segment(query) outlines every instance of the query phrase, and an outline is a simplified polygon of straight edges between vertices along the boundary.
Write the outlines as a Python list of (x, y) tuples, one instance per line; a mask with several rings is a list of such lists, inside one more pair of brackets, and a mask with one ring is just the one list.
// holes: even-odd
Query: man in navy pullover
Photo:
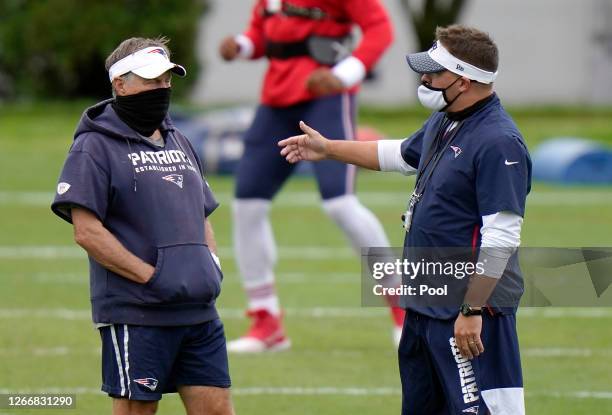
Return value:
[(179, 392), (188, 413), (232, 414), (225, 334), (215, 306), (223, 276), (219, 266), (213, 232), (208, 217), (219, 206), (204, 178), (201, 162), (188, 141), (173, 125), (168, 115), (172, 74), (186, 76), (185, 68), (170, 61), (166, 39), (130, 38), (121, 43), (106, 60), (114, 98), (101, 102), (85, 111), (77, 128), (72, 145), (60, 176), (52, 209), (58, 216), (73, 224), (75, 241), (88, 252), (90, 266), (90, 281), (93, 320), (101, 335), (103, 391), (113, 398), (114, 415), (155, 413), (163, 393)]
[[(429, 51), (408, 55), (408, 65), (422, 76), (418, 96), (421, 103), (434, 111), (421, 129), (405, 140), (384, 140), (376, 142), (349, 142), (327, 139), (302, 122), (304, 134), (281, 141), (282, 153), (288, 161), (334, 159), (376, 170), (417, 174), (416, 184), (404, 216), (405, 237), (404, 256), (414, 264), (423, 252), (436, 257), (440, 251), (451, 249), (452, 254), (469, 252), (477, 261), (469, 279), (453, 272), (449, 277), (457, 302), (452, 298), (436, 299), (406, 295), (402, 299), (407, 311), (398, 353), (403, 395), (402, 415), (520, 415), (525, 413), (522, 377), (515, 318), (516, 307), (524, 289), (516, 254), (531, 180), (531, 161), (521, 134), (493, 91), (492, 85), (497, 76), (498, 58), (497, 46), (486, 33), (473, 28), (454, 25), (436, 30), (437, 40)], [(422, 282), (425, 276), (422, 271), (418, 276)]]

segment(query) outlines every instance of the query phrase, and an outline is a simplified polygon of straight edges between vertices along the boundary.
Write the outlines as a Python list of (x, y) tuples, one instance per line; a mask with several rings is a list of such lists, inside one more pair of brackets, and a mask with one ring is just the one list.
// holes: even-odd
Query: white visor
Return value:
[(454, 56), (444, 47), (440, 41), (436, 41), (428, 51), (408, 55), (407, 58), (409, 64), (413, 70), (419, 73), (428, 73), (437, 72), (445, 69), (451, 72), (482, 83), (487, 84), (494, 82), (499, 72), (492, 72), (486, 71), (459, 59)]
[(127, 56), (113, 64), (109, 70), (109, 78), (111, 82), (116, 78), (127, 73), (131, 72), (145, 79), (154, 79), (169, 70), (182, 77), (186, 75), (186, 70), (180, 65), (170, 62), (166, 52), (162, 47), (147, 47)]

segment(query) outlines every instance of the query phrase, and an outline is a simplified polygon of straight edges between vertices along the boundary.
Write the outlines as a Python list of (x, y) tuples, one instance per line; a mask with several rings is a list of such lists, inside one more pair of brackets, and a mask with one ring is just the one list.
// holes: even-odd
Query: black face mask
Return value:
[(161, 125), (168, 111), (171, 93), (171, 88), (159, 88), (135, 94), (123, 96), (116, 96), (112, 104), (113, 108), (121, 120), (137, 132), (146, 137), (150, 137)]

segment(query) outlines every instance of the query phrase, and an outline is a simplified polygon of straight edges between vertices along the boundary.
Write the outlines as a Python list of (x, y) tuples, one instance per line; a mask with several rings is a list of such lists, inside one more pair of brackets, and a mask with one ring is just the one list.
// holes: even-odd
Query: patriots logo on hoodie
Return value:
[(152, 391), (156, 391), (155, 390), (158, 384), (158, 380), (154, 378), (142, 378), (140, 379), (135, 379), (133, 380), (134, 382), (146, 387)]
[(171, 174), (163, 177), (161, 178), (165, 180), (171, 182), (175, 184), (182, 189), (183, 187), (183, 176), (179, 174)]
[(460, 147), (454, 146), (450, 146), (450, 147), (454, 152), (454, 158), (456, 158), (462, 153), (462, 149)]

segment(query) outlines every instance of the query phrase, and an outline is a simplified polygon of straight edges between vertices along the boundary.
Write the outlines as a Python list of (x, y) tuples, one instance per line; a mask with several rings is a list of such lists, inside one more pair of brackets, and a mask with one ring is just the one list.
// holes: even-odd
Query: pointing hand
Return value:
[(302, 121), (300, 121), (300, 128), (305, 134), (295, 136), (279, 141), (278, 144), (282, 148), (281, 155), (285, 157), (288, 162), (292, 163), (296, 163), (302, 160), (317, 161), (321, 160), (327, 157), (327, 153), (329, 145), (329, 140), (324, 137), (317, 131), (310, 127)]

